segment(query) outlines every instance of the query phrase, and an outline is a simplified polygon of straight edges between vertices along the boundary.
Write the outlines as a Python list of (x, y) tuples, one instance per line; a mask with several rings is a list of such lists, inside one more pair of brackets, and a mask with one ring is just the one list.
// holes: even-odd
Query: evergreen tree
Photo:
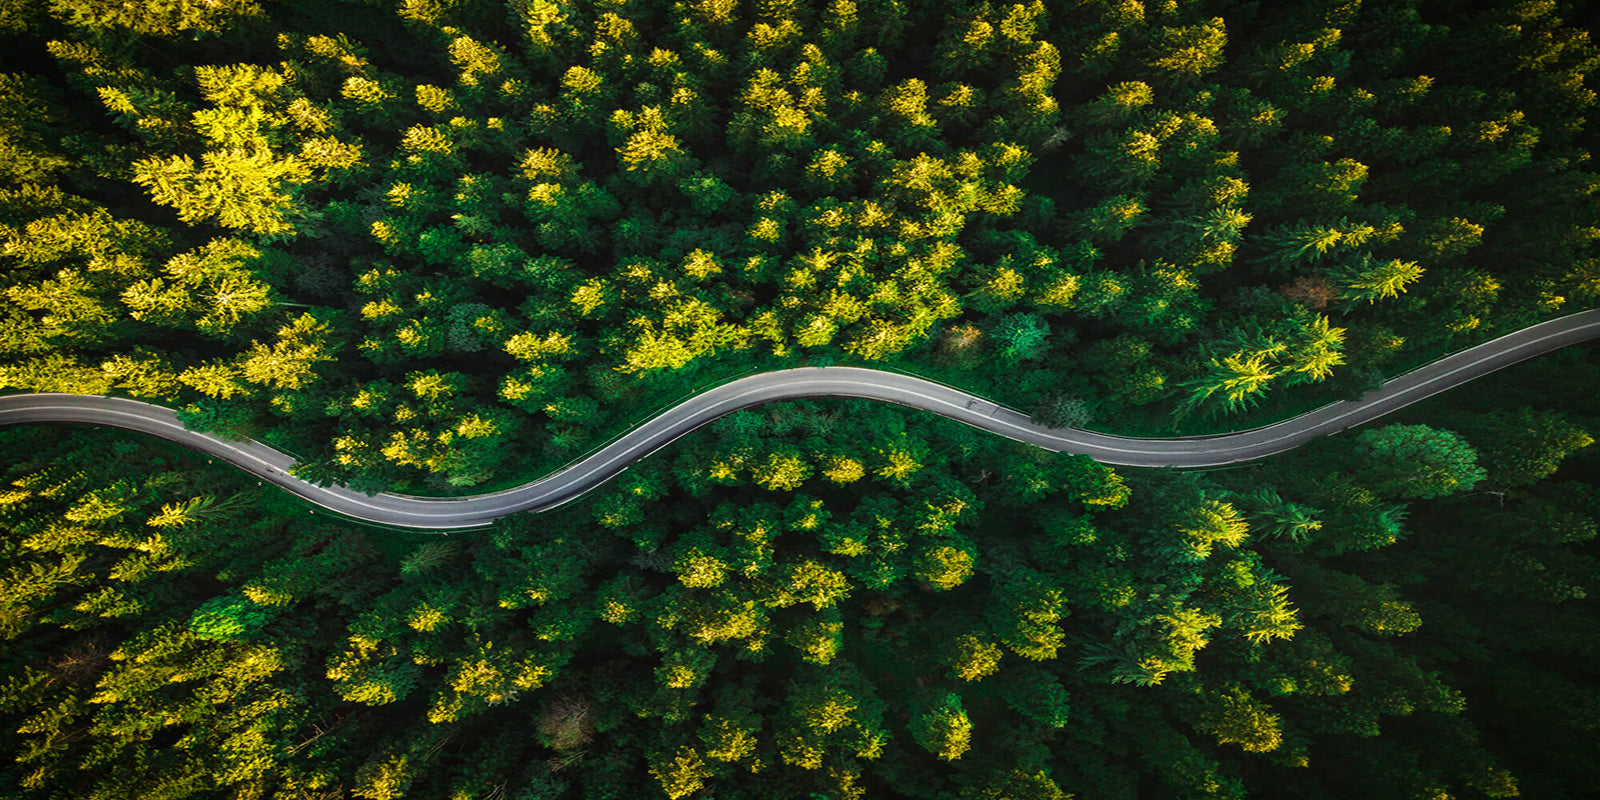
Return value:
[(1434, 429), (1424, 425), (1390, 425), (1362, 433), (1356, 440), (1356, 448), (1364, 463), (1363, 481), (1379, 492), (1401, 498), (1434, 498), (1470, 489), (1488, 474), (1477, 463), (1477, 454), (1465, 440), (1451, 431)]

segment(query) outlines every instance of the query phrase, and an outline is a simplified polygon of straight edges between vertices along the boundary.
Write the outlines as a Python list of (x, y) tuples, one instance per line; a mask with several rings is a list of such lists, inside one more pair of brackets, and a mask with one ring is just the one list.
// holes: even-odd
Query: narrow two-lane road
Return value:
[(0, 396), (0, 425), (39, 423), (84, 423), (127, 429), (160, 437), (223, 459), (316, 505), (350, 517), (396, 527), (435, 530), (475, 528), (517, 511), (542, 511), (561, 505), (604, 483), (636, 461), (717, 418), (737, 410), (781, 400), (822, 397), (861, 398), (888, 402), (936, 413), (995, 434), (1058, 452), (1081, 453), (1110, 465), (1204, 467), (1255, 460), (1290, 450), (1309, 440), (1359, 425), (1498, 369), (1574, 344), (1600, 338), (1599, 308), (1534, 325), (1432, 363), (1394, 379), (1359, 399), (1338, 402), (1269, 426), (1222, 435), (1156, 439), (1123, 437), (1072, 429), (1050, 429), (1031, 423), (1026, 415), (954, 388), (906, 375), (854, 367), (799, 368), (756, 374), (709, 389), (646, 421), (586, 459), (531, 483), (495, 493), (455, 498), (425, 498), (391, 494), (366, 495), (340, 486), (318, 487), (288, 474), (293, 458), (256, 441), (232, 441), (184, 429), (172, 409), (122, 398), (44, 393)]

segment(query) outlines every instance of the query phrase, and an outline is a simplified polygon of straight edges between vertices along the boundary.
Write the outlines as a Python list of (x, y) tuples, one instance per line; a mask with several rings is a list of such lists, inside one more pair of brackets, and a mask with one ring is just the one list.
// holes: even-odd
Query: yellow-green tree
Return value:
[(959, 760), (970, 749), (972, 742), (972, 725), (963, 706), (961, 697), (954, 693), (946, 693), (941, 696), (920, 703), (914, 712), (910, 725), (912, 736), (920, 746), (930, 753), (945, 761)]

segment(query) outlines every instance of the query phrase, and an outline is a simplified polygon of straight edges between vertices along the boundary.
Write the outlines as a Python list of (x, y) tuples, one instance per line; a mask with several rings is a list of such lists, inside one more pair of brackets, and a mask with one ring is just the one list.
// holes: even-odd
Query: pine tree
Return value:
[(1038, 661), (1054, 658), (1065, 637), (1057, 623), (1067, 614), (1064, 592), (1049, 577), (1036, 571), (1023, 569), (1006, 577), (992, 592), (984, 613), (991, 630), (999, 641), (1014, 653), (1026, 659)]
[(1238, 744), (1247, 752), (1269, 752), (1277, 749), (1282, 743), (1281, 719), (1270, 708), (1236, 686), (1214, 692), (1207, 692), (1203, 702), (1202, 723), (1223, 744)]
[(276, 340), (271, 347), (254, 341), (250, 353), (240, 364), (243, 377), (252, 383), (278, 389), (301, 389), (315, 379), (311, 365), (321, 361), (331, 360), (333, 356), (327, 352), (327, 338), (330, 328), (310, 314), (302, 314), (278, 330)]
[(981, 632), (963, 634), (942, 650), (943, 661), (950, 669), (950, 676), (969, 682), (976, 682), (997, 672), (1003, 655), (1001, 648), (988, 636)]
[(1477, 455), (1469, 443), (1453, 432), (1422, 425), (1389, 425), (1364, 432), (1356, 438), (1356, 455), (1360, 459), (1362, 481), (1380, 493), (1399, 498), (1434, 498), (1468, 490), (1488, 474), (1477, 462)]
[(962, 704), (962, 697), (953, 693), (947, 693), (919, 704), (910, 723), (911, 735), (924, 749), (945, 761), (956, 761), (970, 749), (972, 737), (972, 725)]
[(1408, 286), (1421, 278), (1426, 271), (1416, 263), (1396, 259), (1380, 260), (1363, 255), (1354, 263), (1338, 272), (1338, 279), (1345, 286), (1341, 298), (1348, 301), (1363, 301), (1374, 303), (1381, 299), (1393, 299), (1406, 291)]
[(171, 38), (182, 32), (193, 31), (220, 33), (243, 18), (262, 16), (262, 7), (254, 0), (230, 0), (197, 7), (183, 4), (130, 7), (96, 0), (65, 0), (53, 8), (54, 13), (72, 25), (101, 31), (124, 29), (138, 34)]
[(224, 226), (270, 235), (291, 233), (295, 230), (292, 220), (298, 212), (291, 194), (285, 189), (310, 180), (309, 168), (293, 156), (278, 158), (268, 152), (234, 149), (204, 153), (199, 168), (192, 157), (185, 155), (167, 159), (149, 158), (134, 163), (134, 181), (148, 189), (154, 202), (176, 209), (181, 220), (191, 223), (214, 221)]
[(1179, 410), (1180, 414), (1188, 413), (1218, 399), (1221, 411), (1231, 413), (1248, 408), (1257, 403), (1281, 373), (1275, 369), (1274, 358), (1285, 350), (1286, 345), (1275, 344), (1253, 352), (1241, 351), (1222, 357), (1214, 357), (1209, 360), (1207, 374), (1184, 383), (1191, 392)]
[(1226, 26), (1223, 18), (1215, 17), (1204, 23), (1186, 27), (1164, 27), (1157, 30), (1151, 51), (1157, 56), (1149, 62), (1151, 66), (1171, 74), (1173, 80), (1196, 79), (1219, 68), (1223, 63), (1223, 51), (1227, 43)]

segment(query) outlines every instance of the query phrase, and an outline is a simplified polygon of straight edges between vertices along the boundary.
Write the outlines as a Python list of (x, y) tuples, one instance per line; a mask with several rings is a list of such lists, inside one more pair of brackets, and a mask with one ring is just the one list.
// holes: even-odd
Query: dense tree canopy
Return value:
[[(993, 445), (962, 426), (864, 403), (795, 403), (733, 415), (644, 463), (595, 497), (544, 516), (510, 516), (479, 536), (417, 537), (318, 520), (279, 495), (190, 456), (117, 433), (7, 429), (6, 530), (0, 631), (9, 640), (0, 708), (14, 762), (0, 776), (24, 796), (74, 797), (343, 796), (786, 796), (1137, 797), (1140, 785), (1193, 796), (1411, 797), (1443, 790), (1469, 797), (1577, 796), (1600, 785), (1583, 757), (1594, 641), (1594, 486), (1572, 481), (1595, 467), (1561, 432), (1539, 448), (1558, 475), (1419, 499), (1368, 451), (1440, 433), (1419, 421), (1327, 441), (1250, 470), (1201, 474), (1135, 471), (1126, 481), (1088, 460)], [(1448, 447), (1497, 453), (1528, 446), (1500, 408), (1519, 402), (1518, 386), (1566, 374), (1582, 392), (1600, 369), (1582, 358), (1524, 368), (1485, 402), (1493, 411), (1423, 409), (1467, 433), (1447, 437)], [(1546, 398), (1515, 417), (1532, 419), (1594, 420), (1594, 399)], [(804, 464), (792, 486), (767, 485), (772, 462)], [(895, 452), (920, 453), (909, 476), (890, 468)]]
[[(1445, 0), (1327, 2), (783, 0), (292, 2), (0, 2), (0, 390), (118, 394), (171, 404), (189, 427), (263, 439), (296, 455), (303, 478), (414, 493), (483, 491), (539, 477), (693, 390), (758, 369), (858, 363), (929, 375), (1026, 411), (1041, 423), (1135, 434), (1245, 427), (1357, 392), (1429, 358), (1600, 300), (1589, 76), (1600, 57), (1566, 3)], [(188, 453), (113, 432), (36, 428), (0, 430), (0, 794), (25, 798), (709, 798), (1582, 797), (1596, 794), (1595, 432), (1600, 368), (1580, 349), (1255, 467), (1201, 473), (1125, 470), (1023, 447), (929, 416), (857, 401), (785, 403), (728, 415), (562, 509), (447, 538), (355, 527)]]
[[(1062, 422), (1154, 431), (1252, 412), (1267, 415), (1358, 387), (1421, 358), (1594, 301), (1592, 178), (1583, 151), (1594, 50), (1554, 4), (1300, 4), (1291, 14), (1232, 4), (860, 4), (472, 3), (305, 7), (293, 14), (250, 3), (200, 7), (19, 6), (6, 18), (17, 61), (0, 78), (6, 160), (0, 226), (7, 269), (0, 387), (137, 394), (185, 405), (219, 399), (294, 446), (310, 475), (405, 482), (443, 492), (558, 464), (655, 405), (741, 371), (802, 363), (892, 363), (937, 375)], [(432, 369), (449, 374), (449, 388), (424, 396), (397, 390)]]

